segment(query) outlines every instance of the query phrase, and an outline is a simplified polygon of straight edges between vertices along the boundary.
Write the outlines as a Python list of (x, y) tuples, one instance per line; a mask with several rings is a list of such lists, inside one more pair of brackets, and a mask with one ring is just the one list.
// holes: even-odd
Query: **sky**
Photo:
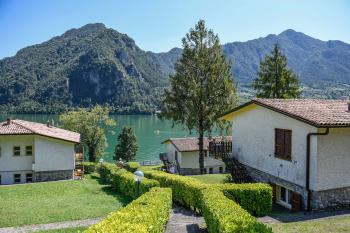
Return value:
[(350, 1), (346, 0), (263, 0), (143, 0), (0, 0), (0, 59), (6, 57), (15, 55), (19, 49), (31, 45), (41, 43), (72, 28), (77, 28), (89, 23), (104, 23), (107, 27), (112, 28), (133, 38), (141, 49), (148, 51), (165, 52), (174, 47), (181, 47), (181, 38), (201, 19), (206, 20), (206, 25), (219, 35), (222, 43), (238, 41), (245, 41), (272, 34), (278, 34), (287, 29), (293, 29), (322, 40), (339, 40), (350, 43)]

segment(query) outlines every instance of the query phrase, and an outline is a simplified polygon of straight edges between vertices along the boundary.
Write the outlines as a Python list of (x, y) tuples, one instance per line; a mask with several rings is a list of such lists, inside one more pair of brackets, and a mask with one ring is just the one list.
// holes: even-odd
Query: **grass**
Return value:
[(57, 229), (42, 231), (35, 231), (35, 233), (73, 233), (82, 232), (88, 228), (89, 227), (72, 227), (74, 228), (69, 228)]
[(93, 218), (103, 216), (124, 206), (131, 201), (130, 199), (120, 194), (113, 192), (109, 185), (103, 184), (97, 176), (93, 175), (88, 175), (86, 180), (75, 180), (26, 184), (21, 185), (5, 186), (0, 186), (0, 227), (18, 226), (34, 224), (57, 222), (84, 219)]
[(315, 233), (313, 232), (322, 233), (337, 233), (350, 232), (350, 215), (345, 217), (341, 217), (322, 219), (309, 221), (305, 221), (286, 223), (273, 223), (269, 224), (272, 228), (274, 233), (297, 233), (301, 232), (306, 233)]
[(205, 183), (212, 184), (220, 183), (224, 183), (225, 180), (228, 174), (206, 174), (202, 175), (191, 175), (191, 177), (195, 178)]

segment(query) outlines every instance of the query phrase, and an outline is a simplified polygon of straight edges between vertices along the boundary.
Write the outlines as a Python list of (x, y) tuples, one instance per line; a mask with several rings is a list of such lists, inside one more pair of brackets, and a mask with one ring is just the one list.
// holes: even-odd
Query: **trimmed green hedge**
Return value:
[(259, 222), (245, 210), (233, 201), (229, 199), (224, 195), (222, 191), (216, 188), (208, 188), (201, 191), (202, 201), (202, 213), (205, 219), (207, 227), (209, 233), (236, 233), (247, 232), (251, 233), (255, 232), (260, 233), (268, 233), (272, 232), (272, 229), (263, 224)]
[[(101, 167), (99, 167), (99, 172), (102, 179), (111, 184), (113, 188), (121, 193), (134, 198), (138, 198), (137, 187), (137, 182), (135, 182), (133, 174), (124, 169), (118, 168), (116, 165), (108, 163), (103, 163)], [(158, 181), (144, 178), (140, 184), (140, 195), (149, 191), (153, 187), (159, 187), (160, 185)]]
[(272, 208), (272, 189), (270, 185), (262, 183), (252, 183), (248, 184), (219, 184), (212, 186), (218, 188), (223, 191), (226, 196), (240, 204), (240, 206), (252, 214), (256, 216), (263, 216), (271, 212)]
[(149, 170), (144, 170), (143, 172), (147, 178), (153, 179), (159, 181), (161, 187), (168, 187), (172, 189), (173, 199), (177, 202), (181, 204), (195, 209), (200, 210), (202, 201), (201, 200), (201, 190), (205, 189), (208, 185), (203, 183), (198, 180), (194, 178), (166, 173), (161, 171)]
[(152, 188), (151, 190), (132, 202), (124, 208), (111, 214), (105, 219), (89, 228), (84, 232), (89, 233), (110, 233), (114, 232), (133, 233), (160, 233), (164, 232), (166, 224), (170, 215), (172, 199), (171, 190), (166, 188)]
[(90, 162), (84, 162), (82, 163), (84, 167), (84, 173), (90, 174), (91, 173), (95, 172), (97, 164), (98, 163)]
[(141, 167), (139, 163), (137, 162), (127, 162), (124, 167), (124, 168), (130, 172), (134, 173), (137, 169)]

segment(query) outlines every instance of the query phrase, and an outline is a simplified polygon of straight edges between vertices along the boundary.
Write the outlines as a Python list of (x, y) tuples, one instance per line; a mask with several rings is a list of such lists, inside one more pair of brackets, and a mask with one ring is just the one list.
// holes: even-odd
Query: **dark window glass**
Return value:
[(20, 183), (21, 181), (21, 174), (14, 174), (14, 183)]
[(20, 146), (14, 146), (13, 149), (13, 156), (20, 156)]
[(31, 156), (33, 154), (32, 151), (32, 146), (26, 146), (26, 154), (27, 156)]
[(33, 181), (33, 177), (32, 173), (28, 173), (27, 175), (26, 173), (26, 182), (29, 183)]

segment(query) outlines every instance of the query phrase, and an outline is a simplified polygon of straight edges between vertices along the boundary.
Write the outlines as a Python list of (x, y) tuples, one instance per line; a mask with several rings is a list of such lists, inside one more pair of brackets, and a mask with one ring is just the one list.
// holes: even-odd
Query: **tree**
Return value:
[(134, 160), (138, 147), (136, 140), (136, 137), (131, 127), (123, 127), (122, 132), (119, 134), (118, 139), (118, 143), (115, 148), (115, 153), (114, 160), (118, 160), (120, 158), (127, 161), (128, 162)]
[(191, 132), (194, 130), (199, 134), (199, 165), (201, 174), (204, 174), (204, 161), (203, 138), (205, 133), (211, 133), (215, 125), (222, 123), (217, 117), (228, 109), (234, 107), (236, 100), (236, 89), (232, 82), (231, 69), (230, 65), (223, 54), (218, 36), (212, 30), (208, 30), (205, 26), (205, 22), (201, 19), (195, 27), (191, 29), (182, 40), (183, 48), (182, 58), (175, 64), (175, 74), (170, 76), (170, 88), (164, 92), (164, 107), (162, 116), (173, 121), (173, 124), (181, 124)]
[(259, 70), (257, 74), (258, 76), (253, 82), (252, 86), (257, 92), (256, 97), (261, 98), (279, 98), (284, 99), (295, 98), (299, 98), (301, 94), (298, 77), (292, 70), (287, 68), (287, 58), (281, 52), (279, 46), (275, 44), (272, 52), (270, 55), (266, 55), (263, 61), (260, 62), (260, 66)]
[(80, 109), (76, 111), (72, 111), (59, 115), (59, 121), (62, 127), (69, 130), (77, 132), (81, 134), (81, 142), (87, 155), (90, 162), (96, 162), (103, 154), (104, 150), (107, 145), (106, 140), (105, 131), (112, 131), (112, 127), (116, 125), (115, 121), (109, 117), (109, 109), (99, 106), (97, 106), (90, 110)]

